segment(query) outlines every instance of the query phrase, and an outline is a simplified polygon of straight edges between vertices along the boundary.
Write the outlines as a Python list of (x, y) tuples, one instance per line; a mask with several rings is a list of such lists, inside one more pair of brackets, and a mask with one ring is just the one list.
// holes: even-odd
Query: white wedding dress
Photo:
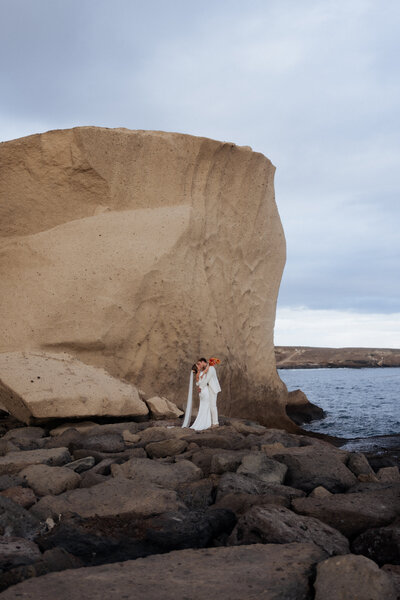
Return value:
[[(209, 390), (206, 377), (200, 375), (199, 380), (196, 384), (200, 391), (200, 401), (198, 414), (191, 428), (197, 430), (201, 430), (208, 429), (211, 425), (211, 414)], [(182, 427), (188, 427), (190, 422), (192, 409), (193, 378), (193, 373), (191, 373), (188, 397), (184, 420)]]

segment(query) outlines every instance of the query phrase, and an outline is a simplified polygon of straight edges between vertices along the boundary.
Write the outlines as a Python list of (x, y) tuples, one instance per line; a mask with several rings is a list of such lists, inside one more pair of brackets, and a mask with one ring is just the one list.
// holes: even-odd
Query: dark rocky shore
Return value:
[(243, 420), (222, 418), (220, 428), (199, 432), (180, 428), (180, 419), (90, 423), (74, 422), (63, 426), (25, 427), (10, 418), (3, 418), (0, 443), (0, 585), (2, 598), (46, 599), (105, 598), (167, 599), (252, 598), (258, 597), (290, 600), (356, 598), (395, 600), (400, 594), (400, 474), (394, 457), (351, 452), (314, 437), (291, 434)]
[(275, 356), (278, 369), (315, 368), (341, 368), (392, 367), (400, 367), (400, 349), (353, 348), (335, 348), (315, 347), (297, 346), (299, 347), (275, 346)]

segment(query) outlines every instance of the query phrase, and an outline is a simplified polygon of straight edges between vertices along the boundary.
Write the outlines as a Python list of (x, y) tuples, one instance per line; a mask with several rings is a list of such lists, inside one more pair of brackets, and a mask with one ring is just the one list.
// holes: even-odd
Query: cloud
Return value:
[(2, 93), (0, 97), (0, 139), (4, 140), (48, 129), (87, 125), (178, 131), (249, 145), (268, 156), (276, 166), (276, 197), (287, 239), (288, 257), (279, 298), (280, 308), (302, 306), (315, 310), (352, 311), (372, 314), (397, 312), (400, 284), (396, 275), (400, 257), (400, 238), (398, 234), (400, 174), (400, 83), (398, 75), (400, 4), (394, 0), (379, 4), (370, 0), (300, 0), (252, 0), (251, 4), (230, 0), (196, 2), (188, 0), (134, 2), (99, 0), (3, 0), (0, 28), (0, 66), (2, 70)]
[(305, 308), (300, 307), (296, 308), (278, 308), (275, 329), (275, 345), (292, 346), (354, 347), (399, 348), (400, 336), (400, 313), (385, 314), (369, 313), (359, 313), (348, 311), (326, 310), (312, 310)]

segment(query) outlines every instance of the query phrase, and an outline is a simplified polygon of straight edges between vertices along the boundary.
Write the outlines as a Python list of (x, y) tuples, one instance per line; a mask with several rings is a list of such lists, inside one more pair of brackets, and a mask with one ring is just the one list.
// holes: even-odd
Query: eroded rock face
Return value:
[(179, 134), (85, 127), (31, 136), (0, 144), (0, 257), (2, 290), (0, 312), (0, 352), (27, 350), (65, 351), (116, 376), (128, 379), (152, 395), (164, 395), (181, 407), (185, 404), (190, 368), (197, 355), (217, 355), (223, 360), (218, 371), (223, 391), (219, 399), (220, 413), (255, 419), (269, 425), (294, 427), (284, 411), (287, 390), (276, 373), (273, 340), (276, 300), (285, 258), (285, 240), (274, 198), (274, 167), (263, 155), (233, 144)]

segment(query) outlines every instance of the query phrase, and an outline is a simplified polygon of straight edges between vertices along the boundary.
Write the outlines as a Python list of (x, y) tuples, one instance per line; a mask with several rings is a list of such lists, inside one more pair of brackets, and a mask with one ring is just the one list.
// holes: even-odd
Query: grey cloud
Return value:
[(400, 250), (398, 231), (400, 175), (400, 87), (398, 70), (400, 6), (395, 0), (388, 0), (383, 6), (366, 0), (319, 2), (312, 0), (256, 0), (246, 4), (237, 0), (173, 1), (81, 0), (2, 0), (0, 26), (0, 65), (2, 73), (0, 103), (0, 138), (4, 139), (45, 129), (91, 124), (105, 126), (181, 131), (249, 145), (268, 156), (276, 166), (276, 196), (287, 238), (288, 258), (279, 300), (281, 306), (305, 305), (314, 308), (345, 308), (383, 312), (398, 311), (399, 284), (396, 275)]

